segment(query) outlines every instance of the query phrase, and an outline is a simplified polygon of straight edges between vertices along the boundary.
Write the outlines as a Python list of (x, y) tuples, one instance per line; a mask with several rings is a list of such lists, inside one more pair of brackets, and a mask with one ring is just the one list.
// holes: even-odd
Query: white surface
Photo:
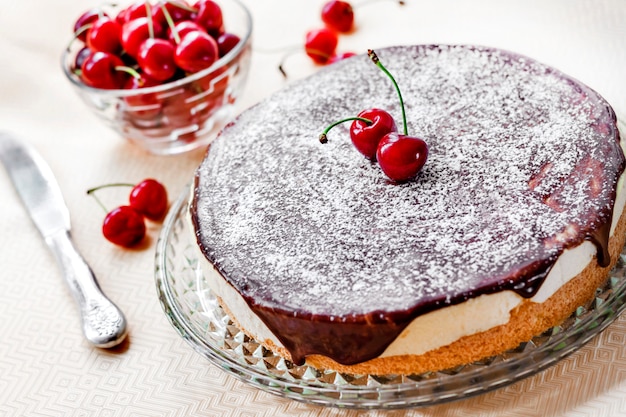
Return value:
[[(0, 416), (398, 416), (402, 415), (431, 416), (626, 416), (626, 317), (622, 317), (585, 348), (549, 370), (494, 393), (442, 406), (402, 412), (362, 412), (321, 408), (275, 397), (238, 382), (194, 353), (169, 325), (157, 300), (153, 275), (154, 246), (160, 226), (151, 223), (145, 247), (129, 251), (115, 248), (101, 237), (100, 228), (103, 212), (84, 191), (99, 184), (155, 177), (165, 183), (172, 199), (176, 198), (202, 157), (202, 151), (175, 157), (153, 157), (125, 143), (86, 110), (65, 80), (59, 66), (61, 51), (69, 40), (74, 19), (91, 5), (100, 4), (93, 0), (60, 0), (49, 2), (0, 0), (0, 129), (12, 131), (32, 143), (49, 162), (60, 183), (72, 215), (74, 240), (99, 277), (102, 288), (124, 309), (130, 324), (129, 343), (114, 351), (96, 350), (83, 341), (74, 304), (54, 263), (15, 195), (7, 177), (0, 170), (0, 316)], [(357, 29), (340, 39), (339, 50), (361, 52), (368, 48), (411, 43), (473, 43), (504, 48), (526, 54), (570, 74), (599, 91), (620, 114), (626, 114), (626, 3), (622, 0), (444, 0), (438, 1), (408, 0), (403, 8), (391, 0), (380, 0), (357, 9)], [(287, 83), (276, 69), (283, 54), (260, 51), (301, 44), (306, 30), (320, 26), (318, 14), (323, 1), (246, 0), (255, 18), (254, 52), (250, 79), (240, 107), (246, 108)], [(318, 69), (302, 54), (294, 54), (284, 62), (291, 79), (300, 78)], [(103, 201), (112, 207), (123, 202), (128, 192), (122, 189), (101, 194)]]

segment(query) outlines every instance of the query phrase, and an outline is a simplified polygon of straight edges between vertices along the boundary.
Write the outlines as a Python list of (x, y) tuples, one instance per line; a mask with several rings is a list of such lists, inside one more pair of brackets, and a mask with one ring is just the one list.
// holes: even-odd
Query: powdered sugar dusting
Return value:
[(377, 165), (363, 158), (350, 143), (347, 124), (332, 129), (324, 146), (316, 138), (329, 123), (372, 107), (389, 110), (401, 130), (400, 104), (390, 81), (364, 54), (330, 66), (308, 79), (293, 84), (243, 114), (212, 144), (198, 172), (195, 204), (201, 248), (225, 277), (247, 298), (265, 307), (305, 314), (347, 317), (366, 313), (408, 310), (425, 303), (444, 302), (479, 293), (482, 288), (520, 280), (519, 271), (554, 258), (566, 247), (576, 245), (610, 216), (615, 187), (623, 162), (611, 109), (596, 93), (557, 72), (527, 58), (492, 49), (458, 46), (385, 48), (376, 52), (402, 88), (407, 114), (409, 134), (423, 138), (429, 144), (429, 158), (422, 172), (411, 183), (390, 184)]

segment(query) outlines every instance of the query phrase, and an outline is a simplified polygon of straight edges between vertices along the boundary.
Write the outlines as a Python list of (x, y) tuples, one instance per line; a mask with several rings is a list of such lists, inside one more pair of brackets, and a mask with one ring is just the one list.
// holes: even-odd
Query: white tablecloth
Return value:
[[(270, 395), (236, 380), (199, 356), (178, 336), (164, 315), (156, 295), (154, 279), (154, 249), (160, 226), (151, 223), (146, 244), (135, 250), (118, 249), (103, 239), (100, 229), (104, 212), (85, 192), (89, 187), (112, 182), (136, 182), (152, 176), (167, 185), (171, 201), (178, 196), (202, 158), (203, 150), (172, 157), (151, 156), (124, 141), (93, 116), (74, 93), (60, 70), (60, 55), (71, 36), (72, 23), (81, 12), (100, 2), (92, 0), (60, 0), (49, 2), (0, 0), (0, 130), (11, 131), (33, 144), (48, 161), (61, 186), (72, 215), (73, 239), (98, 276), (103, 289), (126, 313), (130, 328), (129, 342), (114, 350), (95, 349), (81, 335), (76, 308), (54, 261), (25, 212), (6, 175), (0, 169), (0, 416), (401, 416), (607, 416), (626, 415), (626, 317), (622, 317), (581, 350), (542, 373), (492, 393), (444, 405), (396, 412), (344, 410), (308, 405)], [(626, 3), (622, 0), (407, 0), (404, 7), (391, 0), (381, 0), (356, 7), (356, 29), (340, 38), (339, 51), (358, 51), (396, 44), (435, 43), (467, 43), (499, 47), (522, 53), (554, 66), (590, 85), (606, 97), (620, 116), (626, 115)], [(254, 14), (254, 50), (249, 80), (238, 109), (242, 110), (289, 83), (319, 69), (302, 52), (290, 56), (284, 63), (289, 76), (286, 81), (277, 69), (284, 53), (270, 51), (302, 44), (305, 31), (321, 26), (319, 11), (323, 1), (244, 0)], [(100, 197), (111, 207), (126, 199), (126, 189), (103, 192)]]

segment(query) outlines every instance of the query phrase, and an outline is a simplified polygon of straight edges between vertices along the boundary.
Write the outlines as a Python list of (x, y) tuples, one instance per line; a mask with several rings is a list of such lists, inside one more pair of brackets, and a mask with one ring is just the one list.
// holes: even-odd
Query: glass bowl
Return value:
[[(626, 248), (621, 254), (606, 283), (596, 290), (595, 298), (579, 308), (560, 325), (550, 329), (516, 348), (478, 362), (442, 371), (410, 375), (358, 375), (337, 372), (331, 369), (317, 369), (309, 365), (298, 366), (284, 359), (244, 334), (220, 306), (216, 297), (207, 284), (199, 262), (199, 251), (187, 217), (189, 191), (188, 187), (173, 206), (165, 220), (156, 248), (155, 273), (158, 295), (167, 318), (178, 333), (195, 351), (226, 372), (255, 387), (273, 394), (307, 403), (329, 406), (362, 409), (393, 409), (428, 406), (466, 398), (498, 389), (535, 374), (557, 363), (583, 346), (615, 320), (626, 308)], [(579, 371), (572, 369), (572, 375)]]
[(86, 45), (75, 37), (62, 55), (62, 68), (74, 89), (87, 106), (110, 127), (126, 139), (153, 154), (165, 155), (182, 153), (208, 144), (219, 130), (234, 116), (236, 102), (242, 93), (250, 66), (252, 23), (252, 18), (247, 8), (238, 0), (216, 0), (223, 12), (224, 26), (228, 32), (236, 34), (240, 39), (238, 44), (210, 67), (172, 82), (151, 87), (128, 90), (122, 89), (102, 89), (89, 87), (72, 71), (77, 54)]

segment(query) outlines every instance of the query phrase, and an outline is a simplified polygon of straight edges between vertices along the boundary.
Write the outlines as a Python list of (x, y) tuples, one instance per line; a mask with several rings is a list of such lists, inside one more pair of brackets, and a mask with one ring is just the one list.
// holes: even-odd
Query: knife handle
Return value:
[(97, 347), (106, 348), (112, 347), (118, 344), (125, 338), (127, 330), (126, 319), (121, 311), (101, 290), (92, 270), (77, 250), (74, 245), (67, 230), (61, 230), (46, 237), (46, 242), (52, 251), (61, 269), (73, 296), (80, 308), (83, 333), (87, 339)]

